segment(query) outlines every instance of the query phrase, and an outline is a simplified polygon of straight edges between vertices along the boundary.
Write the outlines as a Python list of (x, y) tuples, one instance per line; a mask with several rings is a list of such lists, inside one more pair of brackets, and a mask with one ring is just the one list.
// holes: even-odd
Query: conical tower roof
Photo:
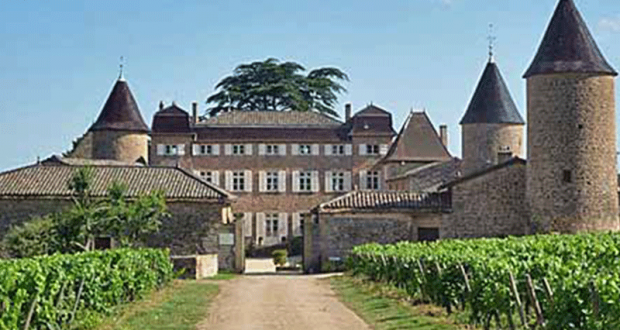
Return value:
[(611, 67), (602, 54), (588, 29), (586, 24), (572, 0), (560, 0), (555, 12), (532, 64), (526, 72), (524, 78), (530, 77), (534, 75), (556, 73), (595, 73), (617, 75), (616, 71)]
[(141, 132), (148, 132), (149, 130), (142, 117), (138, 106), (132, 94), (126, 81), (122, 78), (117, 80), (99, 116), (94, 124), (90, 127), (89, 131), (104, 130), (115, 130)]
[(491, 60), (487, 65), (478, 84), (468, 108), (460, 124), (491, 123), (526, 124), (520, 115), (497, 65)]

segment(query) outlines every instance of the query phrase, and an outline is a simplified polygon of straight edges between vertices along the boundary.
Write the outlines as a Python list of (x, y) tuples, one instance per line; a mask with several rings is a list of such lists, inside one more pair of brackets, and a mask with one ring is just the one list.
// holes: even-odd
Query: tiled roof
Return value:
[(104, 130), (116, 130), (142, 132), (148, 132), (149, 130), (143, 119), (137, 104), (132, 94), (126, 81), (120, 78), (115, 84), (99, 116), (94, 124), (90, 127), (89, 131)]
[(447, 149), (442, 143), (437, 133), (425, 112), (411, 112), (385, 157), (383, 161), (413, 161), (432, 162), (449, 160), (451, 157)]
[(286, 126), (290, 125), (295, 126), (338, 126), (342, 124), (341, 122), (330, 118), (319, 113), (313, 112), (289, 111), (233, 111), (221, 113), (215, 117), (209, 118), (199, 123), (198, 127), (205, 125), (211, 126), (215, 125), (238, 126)]
[(62, 157), (54, 155), (49, 158), (42, 161), (43, 165), (62, 165), (85, 166), (143, 166), (146, 164), (138, 163), (132, 163), (115, 160), (97, 159), (71, 158), (73, 157)]
[[(91, 192), (93, 197), (102, 197), (107, 195), (107, 190), (113, 182), (118, 182), (127, 186), (127, 197), (136, 197), (143, 194), (155, 191), (164, 191), (166, 199), (181, 200), (216, 200), (234, 197), (225, 191), (211, 185), (190, 173), (179, 168), (169, 167), (122, 166), (91, 166), (93, 173)], [(74, 174), (81, 166), (38, 164), (0, 173), (0, 198), (31, 197), (39, 197), (58, 198), (69, 197), (73, 194), (68, 187), (68, 183)]]
[(214, 126), (196, 126), (193, 131), (197, 134), (198, 141), (202, 141), (206, 140), (211, 141), (257, 141), (255, 142), (265, 141), (302, 142), (306, 141), (310, 142), (317, 141), (332, 142), (336, 143), (348, 141), (347, 131), (340, 126), (332, 127), (297, 127), (293, 126), (271, 127), (236, 127)]
[(604, 58), (581, 15), (572, 0), (560, 0), (535, 57), (531, 65), (524, 75), (525, 78), (540, 74), (559, 73), (596, 73), (617, 75), (617, 73)]
[(449, 208), (450, 204), (445, 195), (436, 193), (430, 194), (424, 193), (385, 191), (354, 191), (319, 205), (317, 211), (322, 212), (370, 211), (391, 210), (395, 209), (417, 211), (441, 211)]
[(459, 177), (462, 161), (456, 157), (451, 160), (446, 162), (438, 162), (419, 167), (409, 171), (402, 175), (388, 180), (386, 181), (396, 180), (406, 178), (408, 182), (408, 188), (410, 191), (423, 192), (437, 192), (442, 185), (453, 181)]
[(153, 118), (152, 129), (154, 133), (188, 133), (191, 131), (190, 126), (189, 114), (174, 103), (172, 105), (156, 112)]
[(498, 67), (494, 62), (490, 61), (487, 65), (478, 84), (468, 108), (460, 124), (491, 123), (522, 124), (526, 124), (519, 113), (512, 97)]
[(391, 117), (391, 116), (390, 112), (372, 104), (370, 104), (355, 114), (354, 117), (373, 116)]

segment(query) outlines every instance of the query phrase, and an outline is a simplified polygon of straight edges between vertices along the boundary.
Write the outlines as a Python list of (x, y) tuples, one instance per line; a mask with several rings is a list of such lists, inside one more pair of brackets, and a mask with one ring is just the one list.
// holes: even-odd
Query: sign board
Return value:
[(220, 233), (219, 236), (219, 245), (234, 245), (234, 234), (230, 233)]

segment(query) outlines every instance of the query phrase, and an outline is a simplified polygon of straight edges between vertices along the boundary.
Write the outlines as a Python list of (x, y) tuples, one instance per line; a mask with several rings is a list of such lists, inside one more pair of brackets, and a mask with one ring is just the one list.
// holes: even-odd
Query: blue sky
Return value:
[[(450, 150), (460, 156), (460, 129), (458, 125), (487, 60), (488, 24), (495, 23), (497, 61), (521, 112), (525, 116), (525, 84), (521, 77), (533, 57), (557, 0), (327, 0), (299, 1), (271, 0), (251, 1), (229, 0), (146, 0), (68, 1), (1, 1), (0, 6), (0, 133), (0, 169), (14, 168), (71, 148), (71, 141), (83, 133), (96, 118), (118, 74), (119, 56), (126, 58), (125, 75), (149, 125), (160, 100), (174, 101), (189, 110), (191, 100), (199, 100), (204, 110), (204, 101), (218, 81), (240, 63), (272, 57), (297, 61), (308, 67), (338, 66), (349, 74), (348, 93), (341, 97), (342, 103), (351, 102), (356, 110), (371, 102), (392, 111), (397, 130), (411, 108), (425, 108), (435, 125), (449, 124)], [(616, 0), (575, 0), (604, 54), (616, 69), (620, 69), (620, 9)]]

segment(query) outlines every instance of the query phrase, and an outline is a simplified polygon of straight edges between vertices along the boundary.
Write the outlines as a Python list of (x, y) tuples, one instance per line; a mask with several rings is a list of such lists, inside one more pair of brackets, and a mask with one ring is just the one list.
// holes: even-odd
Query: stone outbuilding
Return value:
[[(89, 166), (93, 171), (93, 178), (90, 193), (95, 198), (104, 198), (110, 185), (115, 182), (124, 184), (127, 188), (127, 197), (131, 199), (155, 191), (163, 191), (170, 216), (163, 221), (160, 232), (149, 239), (149, 246), (170, 248), (172, 255), (217, 254), (221, 248), (217, 236), (231, 221), (231, 203), (235, 200), (234, 196), (206, 182), (188, 171), (177, 167), (136, 165), (115, 161), (73, 159), (54, 156), (39, 163), (0, 173), (0, 240), (12, 225), (17, 225), (34, 217), (60, 211), (71, 206), (73, 195), (68, 186), (70, 179), (79, 168)], [(230, 257), (220, 253), (220, 262), (231, 262)]]
[(309, 272), (328, 271), (332, 264), (338, 264), (344, 261), (350, 251), (354, 246), (374, 242), (382, 244), (395, 243), (401, 241), (412, 241), (437, 240), (441, 235), (442, 215), (450, 209), (449, 195), (436, 193), (424, 194), (424, 193), (354, 191), (317, 206), (306, 217), (303, 225), (304, 235), (304, 271)]

